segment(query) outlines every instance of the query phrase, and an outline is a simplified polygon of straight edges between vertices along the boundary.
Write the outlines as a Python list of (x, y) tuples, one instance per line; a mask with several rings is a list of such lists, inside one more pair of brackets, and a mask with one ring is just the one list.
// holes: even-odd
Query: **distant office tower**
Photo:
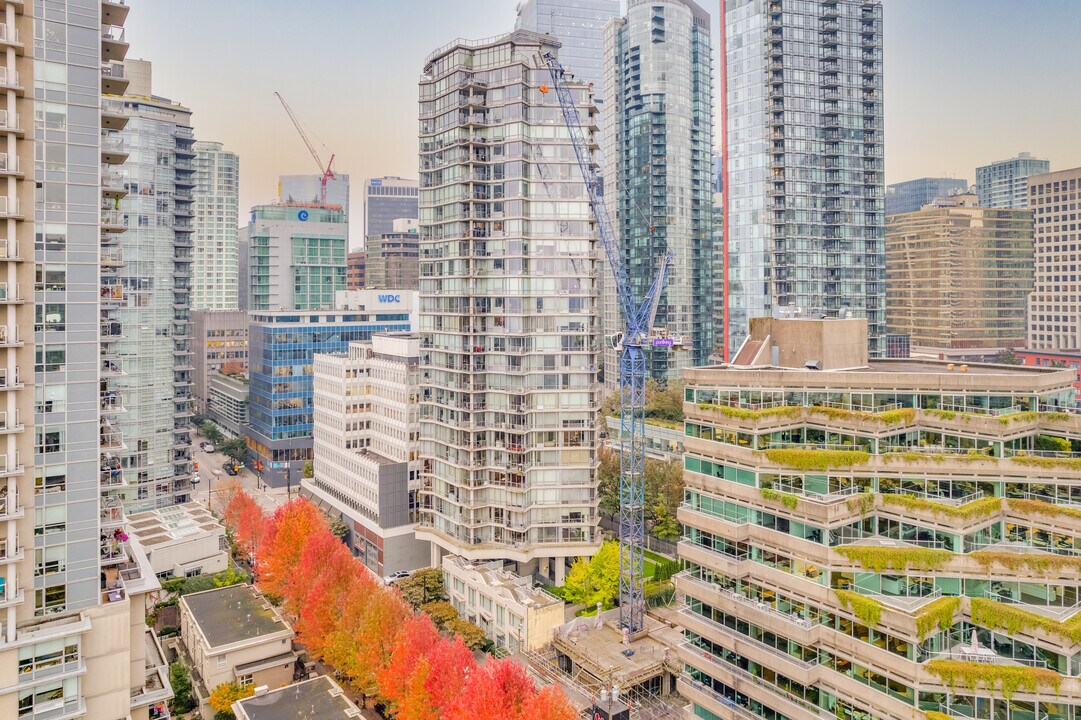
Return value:
[(239, 158), (235, 153), (225, 150), (219, 142), (196, 142), (194, 206), (195, 222), (192, 309), (233, 310), (238, 308), (237, 292), (238, 236), (237, 224), (239, 201)]
[[(143, 622), (151, 595), (161, 588), (138, 543), (123, 532), (127, 520), (120, 498), (128, 476), (113, 453), (125, 444), (106, 383), (127, 369), (109, 341), (122, 324), (116, 315), (126, 290), (117, 291), (118, 243), (127, 226), (119, 205), (130, 187), (120, 169), (131, 149), (117, 133), (130, 121), (120, 98), (129, 84), (122, 64), (128, 49), (123, 27), (130, 7), (120, 2), (54, 1), (46, 3), (0, 2), (0, 95), (4, 100), (0, 119), (0, 341), (0, 678), (0, 718), (165, 718), (172, 691), (159, 641)], [(174, 316), (171, 308), (159, 315), (166, 352), (170, 352)], [(161, 199), (172, 209), (174, 171), (163, 167)], [(154, 382), (170, 385), (174, 380), (171, 358)], [(171, 136), (162, 150), (172, 162), (176, 142)], [(173, 292), (162, 290), (171, 304)]]
[[(279, 200), (283, 203), (302, 204), (313, 204), (319, 202), (321, 191), (321, 175), (284, 175), (279, 177)], [(349, 203), (350, 183), (348, 174), (337, 174), (332, 178), (328, 179), (326, 201), (328, 205), (336, 205), (341, 206), (346, 222), (350, 222), (349, 209)]]
[(249, 424), (243, 431), (253, 459), (261, 463), (262, 480), (271, 486), (299, 488), (303, 464), (312, 459), (312, 365), (316, 353), (346, 353), (350, 342), (368, 340), (374, 332), (411, 331), (410, 316), (416, 305), (416, 293), (380, 297), (375, 291), (358, 291), (363, 293), (365, 313), (355, 310), (328, 310), (252, 312), (248, 337), (250, 390), (248, 401)]
[(852, 2), (835, 0), (765, 1), (759, 2), (728, 2), (722, 29), (722, 87), (726, 87), (727, 127), (721, 138), (727, 148), (726, 253), (729, 263), (728, 353), (735, 352), (747, 331), (749, 318), (801, 311), (803, 316), (837, 317), (845, 310), (867, 319), (871, 357), (880, 356), (885, 331), (882, 35), (882, 0)]
[(1081, 283), (1076, 268), (1079, 259), (1078, 242), (1081, 238), (1078, 221), (1078, 210), (1081, 205), (1081, 167), (1028, 177), (1028, 205), (1034, 218), (1034, 263), (1035, 289), (1029, 300), (1027, 348), (1034, 350), (1081, 350)]
[(975, 194), (965, 194), (937, 200), (919, 211), (888, 216), (886, 223), (886, 254), (887, 324), (890, 333), (908, 335), (912, 346), (940, 354), (946, 359), (991, 355), (1001, 349), (1024, 344), (1026, 305), (1033, 286), (1032, 214), (1026, 210), (979, 208)]
[(246, 373), (248, 365), (248, 343), (247, 339), (249, 319), (247, 312), (235, 310), (198, 310), (192, 312), (193, 325), (194, 377), (193, 387), (195, 411), (206, 415), (209, 397), (209, 379), (225, 367)]
[(393, 220), (401, 218), (418, 218), (418, 189), (416, 181), (390, 176), (379, 178), (373, 178), (366, 181), (364, 187), (363, 206), (364, 214), (364, 237), (366, 238), (393, 231)]
[(339, 511), (347, 520), (350, 544), (356, 556), (379, 576), (426, 567), (430, 560), (430, 545), (414, 538), (420, 484), (419, 433), (419, 335), (406, 333), (378, 333), (368, 341), (350, 343), (345, 352), (315, 356), (313, 392), (314, 479), (304, 480), (302, 486), (325, 504)]
[(418, 290), (419, 247), (418, 221), (414, 219), (399, 219), (394, 221), (392, 231), (378, 236), (370, 236), (367, 241), (367, 263), (365, 271), (366, 287), (382, 289), (399, 289)]
[[(655, 330), (682, 341), (682, 346), (647, 349), (646, 358), (650, 376), (660, 381), (678, 378), (684, 368), (706, 363), (713, 350), (713, 259), (712, 90), (710, 16), (691, 0), (632, 0), (627, 15), (606, 27), (606, 62), (609, 67), (604, 93), (608, 99), (603, 117), (603, 167), (608, 207), (615, 212), (616, 229), (632, 293), (637, 299), (645, 296), (666, 251), (673, 254), (672, 262), (655, 321)], [(606, 264), (603, 282), (605, 337), (610, 337), (623, 328), (610, 271)], [(611, 343), (606, 343), (604, 357), (605, 383), (612, 389), (618, 382), (618, 357)]]
[(125, 95), (124, 102), (128, 122), (119, 135), (130, 148), (155, 148), (154, 152), (133, 152), (124, 164), (123, 173), (129, 193), (118, 202), (128, 227), (115, 248), (103, 250), (103, 287), (100, 301), (110, 322), (115, 318), (122, 327), (121, 338), (111, 338), (106, 350), (119, 356), (123, 374), (107, 380), (108, 391), (101, 404), (104, 420), (122, 431), (125, 447), (115, 451), (127, 475), (128, 487), (123, 497), (128, 510), (141, 511), (188, 501), (192, 466), (189, 428), (192, 411), (191, 287), (193, 231), (194, 141), (189, 110), (163, 97)]
[(367, 252), (363, 250), (349, 252), (347, 255), (347, 289), (351, 290), (362, 289), (366, 286)]
[(1024, 152), (1011, 159), (994, 162), (988, 165), (976, 168), (976, 181), (975, 188), (981, 207), (1028, 208), (1027, 177), (1035, 175), (1044, 174), (1050, 172), (1050, 161), (1036, 158), (1029, 153)]
[(343, 210), (324, 208), (311, 204), (272, 204), (253, 207), (249, 234), (248, 262), (251, 311), (284, 310), (312, 310), (333, 307), (335, 291), (346, 289), (346, 258), (348, 239), (348, 227)]
[[(555, 93), (540, 93), (538, 86), (550, 80), (537, 55), (559, 49), (550, 37), (520, 31), (479, 43), (456, 41), (427, 57), (420, 82), (421, 248), (421, 428), (423, 468), (422, 510), (417, 536), (433, 543), (433, 557), (450, 552), (471, 560), (502, 559), (516, 562), (519, 573), (541, 572), (561, 583), (566, 559), (595, 553), (599, 546), (595, 424), (602, 393), (596, 384), (598, 341), (596, 253), (592, 212)], [(585, 84), (569, 86), (588, 133), (593, 112)]]
[(945, 197), (964, 192), (968, 189), (968, 182), (964, 179), (927, 177), (888, 185), (886, 189), (885, 210), (885, 215), (914, 212), (919, 210), (925, 205), (940, 197)]
[(594, 85), (595, 100), (599, 103), (603, 100), (602, 89), (605, 76), (604, 43), (604, 27), (610, 21), (618, 17), (620, 12), (620, 0), (527, 0), (518, 6), (515, 29), (553, 35), (561, 44), (559, 53), (561, 65), (577, 79)]

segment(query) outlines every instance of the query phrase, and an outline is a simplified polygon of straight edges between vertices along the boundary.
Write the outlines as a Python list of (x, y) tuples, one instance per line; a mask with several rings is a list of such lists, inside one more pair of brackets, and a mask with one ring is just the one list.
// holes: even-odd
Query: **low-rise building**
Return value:
[(273, 690), (264, 686), (256, 687), (253, 696), (235, 702), (232, 707), (237, 720), (344, 720), (361, 717), (361, 711), (348, 698), (340, 686), (327, 676), (321, 676)]
[(190, 502), (184, 504), (130, 515), (128, 519), (130, 534), (135, 536), (144, 550), (155, 575), (160, 578), (192, 576), (202, 574), (211, 574), (223, 571), (228, 567), (229, 555), (228, 544), (224, 528), (201, 503)]
[(247, 311), (233, 310), (196, 310), (191, 313), (193, 325), (193, 359), (194, 373), (193, 382), (194, 410), (199, 413), (206, 413), (209, 405), (209, 381), (224, 367), (246, 373), (248, 365), (248, 329), (249, 317)]
[(419, 485), (419, 335), (407, 333), (374, 334), (369, 342), (352, 342), (345, 353), (316, 355), (314, 365), (313, 396), (314, 478), (304, 480), (301, 487), (321, 504), (328, 505), (347, 519), (353, 552), (379, 577), (428, 566), (430, 559), (430, 543), (417, 540), (414, 531)]
[(564, 622), (564, 602), (539, 586), (535, 586), (531, 576), (519, 576), (503, 569), (502, 562), (472, 563), (459, 556), (447, 556), (442, 561), (445, 587), (453, 605), (461, 617), (479, 626), (493, 643), (514, 653), (538, 649), (551, 642), (555, 632)]
[(280, 687), (293, 680), (296, 656), (292, 646), (293, 630), (279, 615), (276, 609), (250, 584), (230, 586), (182, 596), (180, 600), (181, 635), (179, 649), (191, 671), (194, 694), (200, 704), (203, 717), (212, 717), (207, 700), (214, 688), (225, 683), (235, 683), (241, 687), (254, 686)]
[[(647, 456), (662, 460), (677, 460), (682, 457), (683, 449), (683, 428), (682, 423), (670, 423), (646, 418), (644, 443)], [(604, 442), (608, 448), (618, 451), (620, 447), (621, 429), (620, 417), (606, 416), (607, 436)]]
[(219, 372), (212, 375), (208, 383), (207, 416), (227, 434), (236, 437), (241, 436), (248, 423), (249, 391), (249, 381), (247, 375), (225, 375)]
[(1070, 368), (1076, 373), (1077, 381), (1073, 384), (1076, 389), (1076, 399), (1081, 405), (1081, 351), (1075, 350), (1044, 350), (1020, 349), (1015, 351), (1015, 355), (1024, 365), (1053, 368)]

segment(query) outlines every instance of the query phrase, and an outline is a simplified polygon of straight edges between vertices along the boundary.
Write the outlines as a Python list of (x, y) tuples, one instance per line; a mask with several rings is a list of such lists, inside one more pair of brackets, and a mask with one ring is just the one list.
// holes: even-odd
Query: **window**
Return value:
[(226, 661), (227, 659), (225, 655), (217, 656), (217, 669), (224, 669), (226, 666)]
[(53, 466), (47, 466), (43, 469), (39, 468), (37, 474), (35, 481), (35, 494), (46, 494), (56, 492), (62, 492), (66, 490), (66, 467), (62, 465), (55, 465)]
[(253, 684), (253, 674), (247, 674), (240, 677), (238, 683), (240, 688), (245, 688)]
[(36, 563), (35, 570), (35, 576), (41, 576), (65, 571), (66, 551), (66, 545), (55, 546), (36, 549), (35, 552)]
[(43, 642), (28, 646), (19, 649), (19, 673), (22, 674), (44, 669), (58, 665), (77, 661), (79, 657), (79, 644), (77, 635), (65, 638)]
[(66, 588), (63, 586), (35, 590), (36, 601), (35, 606), (36, 609), (35, 614), (40, 615), (63, 612), (66, 602)]
[(58, 532), (64, 532), (66, 528), (66, 515), (67, 507), (63, 505), (35, 509), (35, 536), (47, 535)]
[(45, 345), (44, 348), (39, 345), (36, 349), (35, 372), (53, 372), (63, 370), (66, 362), (66, 348), (62, 345)]
[(59, 452), (62, 448), (62, 431), (58, 429), (38, 428), (36, 432), (36, 444), (35, 451), (38, 453), (54, 453)]
[(73, 711), (79, 695), (79, 678), (71, 678), (66, 680), (24, 689), (19, 691), (18, 706), (18, 717), (49, 716)]

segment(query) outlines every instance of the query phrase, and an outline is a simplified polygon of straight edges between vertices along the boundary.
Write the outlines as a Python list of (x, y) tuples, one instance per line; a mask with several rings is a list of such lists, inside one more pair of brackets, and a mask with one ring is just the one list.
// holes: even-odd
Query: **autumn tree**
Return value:
[(265, 592), (282, 597), (300, 561), (301, 554), (309, 539), (318, 531), (327, 529), (325, 518), (314, 504), (304, 498), (298, 498), (278, 507), (265, 529), (258, 558), (258, 575), (261, 587)]
[(255, 686), (249, 685), (243, 688), (232, 682), (220, 684), (212, 690), (208, 701), (210, 706), (215, 712), (230, 718), (234, 717), (232, 710), (232, 704), (238, 700), (252, 696)]
[(302, 548), (296, 569), (284, 581), (280, 586), (285, 609), (294, 616), (299, 615), (302, 608), (307, 604), (308, 596), (314, 585), (313, 580), (325, 577), (343, 585), (348, 584), (352, 576), (357, 570), (357, 564), (347, 547), (326, 528), (322, 527), (316, 530), (308, 536)]
[(534, 700), (537, 693), (534, 684), (521, 664), (509, 658), (490, 660), (470, 673), (459, 699), (444, 715), (444, 720), (525, 720), (524, 711)]
[(619, 592), (619, 545), (614, 542), (605, 542), (598, 553), (590, 559), (578, 557), (567, 576), (565, 586), (565, 599), (573, 604), (592, 606), (599, 602), (606, 608), (611, 608)]
[(580, 716), (561, 689), (553, 685), (543, 687), (533, 698), (524, 703), (521, 716), (522, 720), (577, 720)]
[(233, 477), (226, 477), (219, 481), (216, 488), (212, 492), (216, 498), (211, 498), (222, 516), (226, 528), (232, 530), (236, 527), (235, 522), (231, 524), (230, 521), (229, 509), (236, 499), (237, 495), (245, 491), (237, 478)]
[(418, 689), (411, 684), (411, 679), (421, 662), (439, 640), (439, 633), (429, 616), (422, 613), (416, 613), (407, 618), (393, 642), (389, 658), (385, 666), (377, 672), (378, 693), (391, 710), (399, 711), (408, 696), (414, 695)]
[[(327, 644), (342, 621), (343, 608), (348, 594), (355, 594), (365, 597), (384, 590), (377, 586), (376, 580), (354, 558), (352, 566), (340, 566), (334, 561), (323, 571), (311, 578), (312, 586), (302, 607), (295, 627), (310, 653), (317, 658), (324, 659), (328, 651)], [(347, 639), (334, 636), (334, 640), (343, 645)]]
[(219, 372), (224, 375), (231, 376), (242, 375), (244, 372), (244, 365), (237, 360), (228, 360), (220, 367)]
[(223, 512), (223, 521), (226, 527), (232, 534), (234, 540), (242, 553), (249, 557), (257, 550), (263, 536), (266, 526), (266, 518), (257, 501), (243, 489), (239, 489), (233, 493)]

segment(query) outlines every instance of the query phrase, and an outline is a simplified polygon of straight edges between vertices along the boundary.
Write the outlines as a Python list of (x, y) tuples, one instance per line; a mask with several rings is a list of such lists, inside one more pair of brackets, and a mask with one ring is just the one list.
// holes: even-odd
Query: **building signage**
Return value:
[(395, 303), (400, 302), (400, 295), (386, 294), (381, 294), (377, 296), (380, 303)]
[(309, 217), (309, 211), (301, 209), (297, 214), (298, 221), (307, 221)]
[(652, 347), (674, 347), (674, 339), (668, 338), (654, 338), (652, 341)]

